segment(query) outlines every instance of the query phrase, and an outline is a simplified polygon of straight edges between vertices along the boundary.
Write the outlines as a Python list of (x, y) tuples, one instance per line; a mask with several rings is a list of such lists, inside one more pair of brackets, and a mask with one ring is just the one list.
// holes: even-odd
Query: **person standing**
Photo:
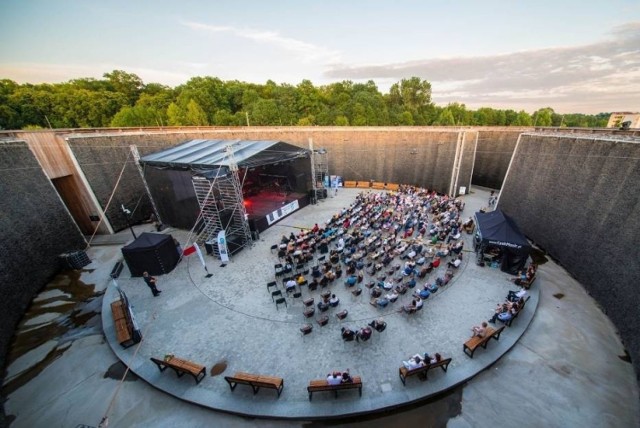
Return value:
[(149, 274), (146, 270), (143, 274), (143, 278), (148, 287), (150, 288), (155, 298), (156, 297), (163, 291), (157, 289), (156, 287), (156, 283), (157, 281), (155, 277), (149, 275)]

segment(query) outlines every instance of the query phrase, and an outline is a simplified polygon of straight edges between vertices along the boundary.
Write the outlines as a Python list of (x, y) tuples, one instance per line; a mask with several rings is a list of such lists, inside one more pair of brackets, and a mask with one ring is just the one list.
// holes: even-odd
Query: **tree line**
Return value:
[(195, 77), (174, 88), (156, 83), (145, 83), (137, 75), (118, 70), (103, 74), (103, 79), (83, 78), (56, 84), (20, 84), (8, 79), (0, 80), (0, 129), (80, 128), (163, 126), (313, 126), (433, 126), (532, 126), (605, 127), (610, 113), (593, 115), (579, 114), (557, 114), (551, 107), (542, 108), (531, 114), (523, 110), (483, 108), (469, 111), (464, 104), (452, 103), (445, 106), (436, 106), (431, 100), (431, 83), (415, 76), (392, 84), (387, 94), (381, 93), (373, 81), (362, 83), (344, 81), (316, 87), (307, 79), (296, 85), (276, 83), (270, 80), (263, 84), (248, 83), (235, 80), (225, 81), (215, 77)]

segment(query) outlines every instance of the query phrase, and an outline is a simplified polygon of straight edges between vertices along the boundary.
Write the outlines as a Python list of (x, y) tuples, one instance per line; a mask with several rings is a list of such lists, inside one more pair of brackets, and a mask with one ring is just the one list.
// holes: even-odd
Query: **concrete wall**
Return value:
[(0, 286), (2, 297), (0, 301), (0, 311), (3, 321), (0, 325), (0, 367), (4, 367), (6, 354), (14, 329), (34, 296), (59, 269), (58, 255), (71, 250), (84, 249), (85, 242), (83, 237), (55, 190), (51, 182), (45, 175), (40, 165), (24, 141), (0, 142), (0, 233), (2, 245), (0, 247)]
[(481, 129), (479, 134), (472, 180), (473, 184), (484, 187), (496, 189), (500, 189), (515, 147), (516, 142), (522, 130), (518, 129), (510, 131), (506, 129), (493, 130), (487, 129)]
[[(122, 203), (130, 209), (143, 197), (132, 220), (139, 221), (149, 216), (151, 208), (129, 150), (129, 145), (136, 145), (141, 156), (193, 139), (252, 139), (279, 140), (307, 148), (311, 137), (315, 148), (326, 148), (329, 154), (329, 173), (343, 176), (345, 180), (372, 180), (394, 183), (407, 183), (428, 187), (447, 194), (452, 185), (454, 161), (460, 130), (452, 128), (357, 128), (331, 127), (327, 128), (309, 127), (255, 127), (249, 128), (204, 129), (200, 130), (126, 133), (67, 135), (67, 141), (102, 208), (106, 206), (124, 165), (124, 172), (106, 214), (114, 230), (123, 230), (126, 226), (126, 220), (119, 208)], [(467, 130), (457, 184), (469, 188), (475, 143), (475, 133)]]
[(619, 330), (634, 363), (636, 373), (640, 373), (640, 327), (638, 287), (640, 280), (640, 141), (609, 140), (597, 135), (583, 136), (522, 134), (500, 197), (499, 207), (514, 218), (526, 235), (543, 248), (571, 273), (601, 305)]

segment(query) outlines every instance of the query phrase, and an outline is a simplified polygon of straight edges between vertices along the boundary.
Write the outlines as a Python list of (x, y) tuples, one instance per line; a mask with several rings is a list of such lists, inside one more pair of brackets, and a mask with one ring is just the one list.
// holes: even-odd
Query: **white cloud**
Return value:
[(174, 71), (163, 70), (112, 63), (101, 63), (88, 65), (74, 64), (23, 63), (15, 63), (11, 64), (0, 64), (0, 76), (21, 83), (48, 83), (63, 82), (78, 78), (89, 78), (102, 79), (103, 74), (115, 70), (121, 70), (138, 75), (146, 83), (161, 83), (171, 85), (181, 84), (198, 73), (190, 74)]
[(293, 53), (301, 60), (308, 63), (315, 62), (321, 62), (325, 64), (335, 63), (340, 60), (340, 52), (292, 38), (283, 36), (275, 31), (269, 31), (246, 28), (240, 28), (228, 26), (219, 26), (193, 22), (183, 22), (182, 24), (193, 30), (211, 34), (222, 33), (226, 33), (231, 34), (237, 37), (248, 39), (259, 43), (271, 45), (283, 50)]
[(626, 110), (640, 110), (640, 33), (640, 22), (633, 22), (615, 28), (607, 39), (587, 45), (538, 49), (495, 55), (425, 59), (416, 61), (371, 65), (352, 65), (334, 66), (325, 72), (326, 77), (336, 79), (400, 79), (415, 76), (423, 78), (432, 83), (434, 102), (463, 102), (471, 106), (510, 104), (513, 109), (526, 105), (534, 109), (547, 105), (560, 105), (575, 111), (594, 112), (626, 106)]

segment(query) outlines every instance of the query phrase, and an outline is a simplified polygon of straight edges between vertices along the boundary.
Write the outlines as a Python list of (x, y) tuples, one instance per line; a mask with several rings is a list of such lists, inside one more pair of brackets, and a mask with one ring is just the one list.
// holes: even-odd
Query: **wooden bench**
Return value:
[(125, 303), (121, 300), (117, 300), (111, 303), (111, 307), (114, 323), (114, 327), (118, 343), (125, 348), (132, 346), (134, 344), (132, 327), (129, 324), (126, 312), (127, 310)]
[(472, 358), (475, 351), (479, 346), (486, 349), (488, 343), (491, 338), (498, 340), (502, 331), (503, 331), (505, 327), (504, 325), (495, 330), (491, 327), (487, 327), (485, 336), (483, 338), (475, 336), (466, 341), (463, 346), (463, 352)]
[(527, 296), (527, 298), (523, 300), (522, 306), (519, 309), (513, 317), (506, 321), (503, 321), (498, 318), (498, 320), (504, 323), (504, 325), (508, 326), (510, 327), (513, 321), (514, 320), (515, 320), (522, 311), (526, 305), (526, 303), (530, 298), (530, 296)]
[(330, 391), (335, 391), (335, 396), (337, 399), (337, 393), (339, 390), (350, 389), (358, 389), (360, 397), (362, 394), (362, 382), (360, 376), (353, 376), (351, 382), (347, 382), (335, 385), (330, 385), (325, 379), (311, 380), (307, 389), (309, 395), (309, 399), (311, 402), (313, 392)]
[(449, 363), (451, 362), (451, 358), (441, 360), (441, 361), (437, 363), (431, 364), (425, 366), (410, 370), (403, 366), (399, 368), (399, 377), (402, 382), (406, 387), (406, 378), (410, 376), (416, 375), (423, 381), (427, 379), (427, 373), (430, 369), (438, 367), (442, 368), (442, 370), (446, 372), (448, 368)]
[(344, 181), (344, 187), (347, 188), (355, 188), (356, 186), (356, 181)]
[(123, 269), (124, 265), (122, 261), (118, 261), (114, 266), (110, 274), (110, 277), (114, 279), (117, 279), (120, 275)]
[(251, 374), (243, 372), (237, 372), (232, 376), (226, 376), (225, 378), (231, 389), (232, 392), (238, 384), (249, 385), (253, 390), (254, 395), (258, 392), (260, 388), (276, 389), (279, 398), (284, 386), (283, 379), (279, 377)]
[(195, 380), (197, 385), (206, 375), (206, 370), (205, 366), (183, 359), (172, 356), (169, 356), (162, 360), (151, 357), (150, 360), (156, 364), (161, 372), (169, 368), (173, 369), (178, 377), (181, 377), (185, 374), (190, 374)]
[(532, 278), (528, 281), (521, 281), (518, 283), (517, 284), (523, 287), (528, 290), (536, 279), (536, 275), (534, 274)]

